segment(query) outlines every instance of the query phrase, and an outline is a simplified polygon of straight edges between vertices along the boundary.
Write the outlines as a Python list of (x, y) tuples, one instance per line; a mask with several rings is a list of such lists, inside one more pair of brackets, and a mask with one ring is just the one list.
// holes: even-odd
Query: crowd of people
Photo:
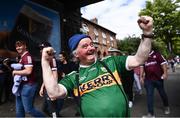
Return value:
[[(42, 76), (43, 80), (38, 95), (44, 98), (42, 109), (43, 112), (34, 107), (34, 102), (35, 96), (38, 89), (37, 78), (35, 77), (34, 64), (33, 58), (29, 52), (25, 40), (21, 39), (18, 39), (15, 44), (16, 50), (19, 55), (17, 61), (12, 63), (17, 63), (23, 66), (19, 69), (12, 69), (7, 60), (1, 61), (0, 66), (0, 98), (2, 98), (3, 89), (6, 88), (8, 92), (7, 91), (6, 100), (10, 99), (10, 95), (14, 94), (16, 106), (16, 117), (25, 117), (27, 113), (34, 117), (46, 117), (44, 116), (61, 117), (60, 112), (63, 107), (63, 102), (66, 97), (74, 97), (78, 105), (77, 113), (83, 117), (130, 117), (130, 108), (133, 107), (134, 95), (133, 89), (135, 85), (135, 90), (140, 96), (142, 93), (142, 83), (145, 87), (147, 98), (147, 115), (144, 117), (154, 117), (153, 102), (154, 87), (158, 90), (163, 102), (165, 114), (170, 114), (170, 110), (168, 98), (164, 88), (164, 80), (168, 78), (167, 69), (167, 62), (163, 56), (158, 52), (150, 48), (153, 36), (153, 19), (148, 16), (142, 16), (138, 21), (139, 26), (143, 32), (143, 38), (135, 55), (111, 56), (107, 56), (103, 58), (97, 58), (97, 54), (91, 37), (85, 34), (74, 34), (69, 40), (68, 45), (73, 57), (73, 61), (69, 61), (65, 51), (61, 51), (58, 55), (57, 60), (54, 55), (54, 50), (50, 43), (44, 42), (39, 45), (41, 58)], [(3, 85), (7, 79), (10, 83), (8, 89)], [(9, 88), (13, 87), (12, 93)], [(26, 79), (22, 79), (25, 75)], [(14, 80), (14, 86), (12, 85)]]

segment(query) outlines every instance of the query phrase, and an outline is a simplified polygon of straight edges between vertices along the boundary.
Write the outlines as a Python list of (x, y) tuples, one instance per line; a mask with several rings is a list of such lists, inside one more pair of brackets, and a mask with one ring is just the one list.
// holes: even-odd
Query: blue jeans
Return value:
[(45, 117), (45, 115), (39, 111), (35, 109), (33, 105), (35, 97), (36, 87), (37, 89), (37, 84), (26, 84), (21, 86), (19, 92), (20, 90), (20, 96), (16, 96), (16, 117), (25, 117), (25, 113), (27, 113), (33, 116), (34, 117)]
[(164, 88), (164, 81), (162, 80), (149, 80), (145, 79), (145, 83), (144, 83), (146, 90), (147, 97), (147, 101), (148, 113), (152, 113), (150, 114), (154, 115), (154, 109), (153, 111), (154, 104), (154, 100), (153, 102), (154, 98), (153, 100), (154, 94), (154, 89), (155, 87), (158, 91), (163, 102), (163, 104), (165, 107), (169, 106), (168, 99), (167, 95)]

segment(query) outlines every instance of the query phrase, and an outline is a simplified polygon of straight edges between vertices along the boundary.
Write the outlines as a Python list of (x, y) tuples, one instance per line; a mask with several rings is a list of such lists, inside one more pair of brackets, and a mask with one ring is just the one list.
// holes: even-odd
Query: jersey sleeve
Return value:
[(126, 64), (127, 56), (114, 56), (115, 63), (119, 72), (122, 73), (125, 71), (127, 71), (126, 66)]
[(75, 79), (76, 75), (76, 74), (77, 73), (73, 72), (72, 73), (65, 75), (65, 77), (58, 82), (61, 84), (67, 89), (69, 95), (70, 91), (71, 93), (72, 91), (75, 87), (76, 86), (77, 88), (76, 82), (76, 77)]
[(22, 63), (24, 66), (25, 67), (29, 67), (33, 66), (32, 59), (33, 58), (29, 55), (25, 56), (22, 58)]
[(163, 57), (164, 56), (159, 53), (156, 53), (158, 63), (161, 65), (166, 64), (167, 63), (165, 58)]
[(118, 73), (121, 78), (122, 79), (126, 79), (127, 74), (128, 76), (128, 71), (126, 67), (127, 63), (126, 65), (127, 60), (126, 62), (127, 58), (127, 56), (115, 56), (113, 57), (115, 62)]

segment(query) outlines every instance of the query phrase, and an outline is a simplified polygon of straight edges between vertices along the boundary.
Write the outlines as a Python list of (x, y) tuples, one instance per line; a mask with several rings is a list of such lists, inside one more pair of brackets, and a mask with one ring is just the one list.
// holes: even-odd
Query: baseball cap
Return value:
[(68, 44), (70, 51), (71, 51), (75, 50), (81, 40), (85, 38), (90, 38), (91, 40), (91, 37), (85, 34), (76, 34), (72, 36), (69, 40)]

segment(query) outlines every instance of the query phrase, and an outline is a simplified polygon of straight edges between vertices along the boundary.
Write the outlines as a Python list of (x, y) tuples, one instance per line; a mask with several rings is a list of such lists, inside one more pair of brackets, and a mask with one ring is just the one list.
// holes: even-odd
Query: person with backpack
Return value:
[(53, 48), (49, 47), (43, 49), (41, 61), (43, 74), (43, 80), (47, 91), (50, 98), (54, 99), (59, 98), (63, 98), (67, 96), (73, 89), (75, 95), (78, 99), (78, 104), (81, 117), (128, 117), (130, 116), (127, 98), (123, 89), (121, 79), (121, 75), (134, 68), (144, 63), (147, 58), (149, 53), (151, 49), (151, 40), (153, 37), (152, 31), (153, 29), (153, 19), (148, 16), (142, 16), (138, 21), (139, 26), (143, 31), (143, 39), (142, 39), (137, 52), (134, 56), (108, 56), (102, 59), (103, 60), (98, 60), (96, 56), (96, 50), (91, 37), (85, 34), (77, 34), (72, 36), (69, 40), (68, 44), (70, 49), (72, 53), (79, 63), (79, 69), (70, 73), (70, 74), (65, 75), (64, 79), (58, 82), (56, 81), (52, 81), (53, 75), (48, 61), (52, 59), (51, 52), (53, 52)]

